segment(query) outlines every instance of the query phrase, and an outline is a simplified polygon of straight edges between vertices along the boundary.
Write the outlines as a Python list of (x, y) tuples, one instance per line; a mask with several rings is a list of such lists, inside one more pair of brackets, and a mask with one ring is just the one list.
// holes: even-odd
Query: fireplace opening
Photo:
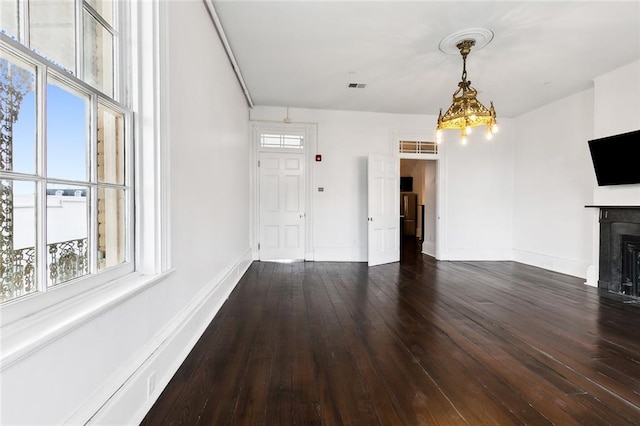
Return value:
[(638, 288), (640, 284), (640, 237), (627, 235), (621, 235), (621, 292), (624, 294), (635, 297), (640, 297), (640, 289)]
[(599, 274), (598, 287), (611, 292), (621, 294), (640, 299), (640, 208), (634, 207), (600, 208), (600, 233)]

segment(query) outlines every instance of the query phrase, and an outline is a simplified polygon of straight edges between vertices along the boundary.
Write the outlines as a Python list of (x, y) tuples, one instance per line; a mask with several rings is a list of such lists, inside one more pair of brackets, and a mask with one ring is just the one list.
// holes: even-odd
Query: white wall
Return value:
[[(367, 157), (369, 153), (391, 154), (392, 146), (390, 142), (393, 134), (416, 134), (433, 135), (436, 117), (428, 115), (412, 115), (302, 109), (290, 108), (289, 116), (293, 122), (309, 122), (318, 124), (317, 152), (322, 154), (322, 162), (312, 164), (313, 199), (313, 246), (314, 260), (352, 261), (367, 261)], [(479, 133), (463, 148), (454, 134), (443, 146), (444, 176), (447, 182), (444, 198), (447, 213), (445, 259), (510, 259), (512, 240), (512, 149), (509, 134), (510, 120), (501, 120), (503, 130), (490, 142), (485, 142)], [(286, 115), (286, 109), (275, 107), (255, 107), (250, 114), (252, 120), (270, 120), (282, 122)], [(324, 187), (324, 192), (317, 192), (317, 187)]]
[(445, 203), (446, 227), (444, 235), (437, 237), (446, 239), (447, 245), (445, 258), (452, 260), (512, 260), (513, 186), (513, 149), (512, 122), (508, 119), (500, 119), (500, 132), (490, 141), (485, 140), (484, 132), (477, 130), (469, 136), (468, 144), (463, 145), (459, 142), (460, 132), (447, 132), (441, 147), (446, 160), (442, 165), (445, 182)]
[(594, 137), (599, 138), (640, 129), (640, 61), (636, 61), (594, 79), (595, 95), (594, 126)]
[(591, 257), (591, 212), (583, 207), (589, 203), (595, 180), (587, 143), (593, 134), (593, 90), (587, 90), (524, 114), (517, 118), (517, 130), (515, 162), (514, 249), (514, 260), (571, 275), (584, 277)]
[[(175, 271), (166, 278), (148, 285), (132, 297), (92, 316), (56, 339), (39, 336), (43, 344), (2, 370), (2, 424), (82, 424), (90, 420), (102, 424), (137, 424), (166, 384), (237, 282), (250, 260), (248, 226), (249, 222), (248, 109), (234, 74), (202, 1), (182, 2), (167, 2), (169, 26), (159, 30), (169, 38), (170, 79), (167, 88), (171, 105), (169, 121), (171, 154), (170, 186), (172, 227), (171, 250)], [(150, 395), (146, 395), (148, 378), (153, 375), (156, 384)]]
[[(47, 243), (53, 243), (86, 238), (88, 234), (87, 223), (87, 210), (86, 197), (47, 195), (47, 202)], [(21, 249), (35, 246), (35, 194), (14, 196), (14, 232), (13, 245), (14, 249)]]
[(423, 252), (435, 257), (437, 230), (436, 226), (437, 220), (437, 162), (433, 160), (424, 161), (424, 185), (425, 189), (424, 193), (425, 197), (424, 202), (424, 231)]
[[(636, 61), (594, 79), (595, 89), (594, 137), (599, 138), (636, 130), (640, 130), (640, 61)], [(640, 205), (640, 184), (625, 185), (597, 187), (594, 192), (593, 204), (632, 205)]]
[[(640, 60), (594, 79), (594, 88), (562, 99), (522, 115), (516, 119), (517, 136), (515, 161), (514, 246), (514, 257), (517, 261), (584, 278), (597, 255), (597, 210), (585, 209), (584, 205), (608, 201), (621, 204), (640, 204), (640, 184), (598, 188), (587, 144), (587, 140), (640, 129)], [(592, 283), (597, 277), (592, 276), (588, 278)]]
[[(640, 61), (636, 61), (627, 65), (603, 75), (595, 79), (594, 137), (599, 138), (636, 130), (640, 130)], [(594, 190), (593, 199), (593, 204), (628, 205), (640, 205), (640, 184), (598, 187)]]

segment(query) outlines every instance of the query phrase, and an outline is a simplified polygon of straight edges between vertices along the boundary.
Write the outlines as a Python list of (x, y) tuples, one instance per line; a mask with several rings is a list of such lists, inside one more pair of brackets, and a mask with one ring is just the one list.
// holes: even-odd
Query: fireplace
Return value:
[(640, 299), (640, 208), (634, 207), (602, 207), (599, 220), (600, 226), (599, 271), (598, 287), (611, 292), (628, 295)]
[(621, 293), (635, 297), (640, 297), (639, 284), (640, 286), (640, 237), (636, 236), (623, 235), (621, 239), (622, 241), (622, 253), (621, 276)]

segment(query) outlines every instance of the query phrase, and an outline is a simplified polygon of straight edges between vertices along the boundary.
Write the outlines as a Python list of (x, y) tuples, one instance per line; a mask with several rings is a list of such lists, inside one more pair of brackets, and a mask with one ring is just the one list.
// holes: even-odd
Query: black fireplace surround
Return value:
[(640, 299), (640, 207), (600, 207), (600, 226), (599, 273), (598, 287), (610, 292), (628, 295)]

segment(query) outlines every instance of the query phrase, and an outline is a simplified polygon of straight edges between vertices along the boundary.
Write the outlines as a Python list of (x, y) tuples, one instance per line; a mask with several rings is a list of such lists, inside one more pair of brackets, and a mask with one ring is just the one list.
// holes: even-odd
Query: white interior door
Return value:
[(399, 161), (397, 157), (375, 154), (370, 154), (368, 160), (368, 262), (369, 266), (400, 261), (400, 245), (399, 184)]
[(305, 191), (304, 154), (298, 153), (274, 153), (264, 152), (259, 154), (259, 227), (260, 231), (259, 244), (259, 260), (303, 260), (305, 253)]

